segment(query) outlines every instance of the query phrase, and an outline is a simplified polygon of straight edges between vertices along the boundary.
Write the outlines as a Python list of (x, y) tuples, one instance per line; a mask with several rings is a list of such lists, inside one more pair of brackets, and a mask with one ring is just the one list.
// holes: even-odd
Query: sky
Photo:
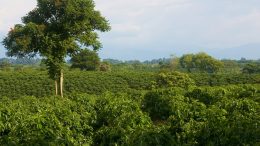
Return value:
[[(166, 57), (167, 59), (171, 55), (181, 56), (183, 54), (190, 53), (205, 52), (219, 59), (227, 58), (236, 59), (243, 57), (250, 59), (260, 59), (260, 0), (95, 0), (97, 10), (108, 19), (112, 28), (110, 32), (100, 33), (100, 40), (104, 46), (99, 53), (102, 58), (111, 58), (123, 60), (147, 60)], [(36, 0), (0, 0), (0, 39), (2, 39), (14, 24), (21, 23), (20, 18), (36, 6)], [(4, 57), (5, 51), (0, 44), (0, 57)]]

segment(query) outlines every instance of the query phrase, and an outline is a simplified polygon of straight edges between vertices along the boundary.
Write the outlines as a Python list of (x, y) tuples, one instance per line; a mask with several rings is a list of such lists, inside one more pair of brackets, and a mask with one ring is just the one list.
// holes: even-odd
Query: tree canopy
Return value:
[(64, 60), (66, 56), (71, 56), (83, 49), (90, 48), (97, 50), (101, 48), (102, 46), (99, 40), (98, 35), (96, 30), (103, 32), (110, 30), (110, 27), (107, 20), (102, 16), (99, 11), (95, 10), (95, 5), (93, 0), (37, 0), (37, 7), (28, 13), (26, 16), (22, 17), (22, 24), (16, 24), (9, 32), (7, 36), (3, 41), (3, 45), (7, 48), (7, 56), (28, 56), (32, 57), (38, 54), (42, 57), (45, 58), (50, 77), (55, 80), (58, 80), (62, 74), (62, 67), (65, 61)]
[(183, 55), (180, 59), (180, 65), (184, 68), (188, 70), (189, 72), (196, 71), (200, 71), (204, 72), (213, 73), (218, 71), (224, 66), (222, 62), (218, 60), (217, 60), (205, 53), (200, 53), (196, 54), (189, 54)]
[(98, 69), (100, 64), (100, 59), (97, 53), (97, 52), (89, 50), (83, 50), (77, 54), (73, 56), (72, 56), (71, 60), (72, 64), (71, 68), (80, 68), (82, 70), (93, 71)]

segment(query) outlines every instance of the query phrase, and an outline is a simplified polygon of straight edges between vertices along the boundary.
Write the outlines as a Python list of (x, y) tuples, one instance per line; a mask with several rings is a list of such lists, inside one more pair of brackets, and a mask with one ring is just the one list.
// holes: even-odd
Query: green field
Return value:
[[(115, 1), (77, 0), (55, 0), (17, 1), (2, 0), (0, 7), (1, 20), (0, 25), (0, 58), (0, 76), (0, 146), (260, 146), (260, 79), (259, 36), (259, 20), (259, 5), (256, 1), (214, 2), (184, 0), (144, 1), (119, 0)], [(110, 30), (110, 34), (100, 35)], [(107, 51), (100, 52), (103, 47)], [(17, 21), (19, 16), (22, 21)], [(136, 60), (127, 60), (131, 58)]]
[(140, 145), (144, 146), (157, 145), (234, 145), (259, 145), (260, 129), (260, 94), (259, 75), (238, 74), (234, 75), (218, 74), (188, 74), (175, 72), (171, 73), (139, 72), (92, 72), (70, 71), (65, 72), (65, 77), (64, 88), (65, 97), (52, 96), (54, 93), (54, 85), (53, 81), (49, 79), (46, 72), (33, 70), (35, 71), (13, 72), (0, 72), (0, 145), (120, 145), (135, 146)]
[[(157, 73), (153, 72), (126, 71), (112, 72), (96, 72), (66, 71), (64, 77), (65, 77), (64, 84), (64, 91), (65, 95), (69, 95), (72, 93), (78, 93), (99, 94), (103, 93), (107, 91), (114, 92), (131, 92), (134, 90), (150, 90), (152, 86), (152, 82), (156, 80)], [(0, 96), (14, 97), (23, 96), (33, 96), (40, 97), (47, 96), (51, 96), (55, 93), (54, 81), (50, 79), (45, 71), (38, 71), (35, 70), (31, 71), (19, 71), (21, 72), (12, 71), (8, 72), (0, 71)], [(245, 84), (260, 84), (260, 74), (217, 74), (195, 73), (191, 73), (193, 74), (188, 74), (191, 79), (195, 81), (195, 85), (200, 86), (215, 86)]]

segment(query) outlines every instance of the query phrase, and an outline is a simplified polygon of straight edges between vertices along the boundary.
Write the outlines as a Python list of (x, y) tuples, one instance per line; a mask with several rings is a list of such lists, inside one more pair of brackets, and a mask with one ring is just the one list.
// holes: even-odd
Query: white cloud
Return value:
[[(114, 55), (132, 58), (136, 56), (144, 56), (144, 58), (157, 58), (158, 54), (162, 55), (166, 53), (165, 57), (171, 53), (176, 53), (178, 47), (180, 52), (199, 50), (198, 48), (223, 48), (227, 48), (252, 43), (260, 43), (259, 35), (260, 33), (260, 0), (171, 0), (95, 0), (97, 8), (108, 19), (112, 27), (111, 31), (100, 35), (104, 48), (102, 52), (104, 58), (110, 57), (110, 55)], [(0, 0), (0, 33), (6, 33), (13, 24), (20, 22), (20, 18), (26, 14), (30, 10), (35, 7), (36, 0)], [(110, 54), (111, 51), (118, 52)]]
[[(139, 31), (131, 30), (125, 32), (129, 33), (133, 32), (138, 36), (143, 36), (143, 43), (139, 44), (140, 46), (145, 45), (152, 44), (158, 40), (165, 42), (174, 42), (184, 47), (194, 45), (194, 47), (202, 46), (207, 47), (211, 47), (236, 46), (242, 43), (251, 42), (260, 42), (256, 36), (260, 30), (259, 27), (259, 20), (258, 12), (260, 9), (260, 1), (253, 0), (249, 1), (237, 0), (222, 0), (218, 1), (198, 0), (197, 1), (191, 0), (114, 0), (107, 1), (105, 0), (96, 0), (97, 7), (110, 21), (112, 25), (114, 24), (123, 26), (127, 31), (130, 25), (141, 28)], [(111, 35), (118, 29), (112, 27)], [(170, 45), (174, 46), (177, 44), (172, 44)], [(115, 36), (120, 38), (120, 35)]]
[(36, 6), (36, 1), (34, 0), (1, 0), (0, 3), (0, 32), (5, 33), (15, 24), (17, 23), (21, 23), (21, 17), (25, 16), (26, 14)]
[(204, 30), (197, 29), (199, 34), (200, 31), (201, 33), (202, 34), (197, 37), (203, 40), (199, 43), (203, 44), (207, 44), (204, 46), (209, 47), (223, 47), (232, 47), (246, 44), (251, 43), (259, 43), (260, 41), (258, 35), (259, 37), (260, 31), (260, 9), (258, 10), (251, 10), (246, 13), (241, 13), (236, 16), (228, 17), (223, 17), (211, 18), (207, 19), (211, 22), (203, 22), (207, 24), (202, 25), (204, 28)]

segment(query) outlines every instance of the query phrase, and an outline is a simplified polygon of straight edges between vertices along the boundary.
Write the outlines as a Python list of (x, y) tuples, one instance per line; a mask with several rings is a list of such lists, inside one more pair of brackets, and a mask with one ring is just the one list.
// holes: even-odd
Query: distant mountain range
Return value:
[(220, 59), (239, 59), (243, 57), (243, 58), (250, 59), (260, 59), (260, 42), (259, 44), (255, 43), (256, 44), (249, 44), (236, 47), (223, 49), (212, 49), (207, 51), (209, 54)]
[[(253, 44), (242, 45), (237, 47), (229, 48), (222, 48), (208, 49), (204, 49), (204, 53), (205, 52), (214, 57), (220, 59), (234, 59), (238, 60), (242, 58), (257, 60), (260, 59), (260, 43), (251, 43)], [(4, 47), (0, 44), (0, 58), (6, 57), (5, 56), (4, 50), (5, 51)], [(191, 53), (189, 50), (191, 49), (187, 49), (186, 50), (178, 51), (182, 54), (185, 53), (183, 54)], [(200, 52), (201, 50), (194, 49), (193, 52)], [(155, 57), (148, 59), (151, 60), (155, 58)], [(165, 56), (166, 58), (170, 56)]]

